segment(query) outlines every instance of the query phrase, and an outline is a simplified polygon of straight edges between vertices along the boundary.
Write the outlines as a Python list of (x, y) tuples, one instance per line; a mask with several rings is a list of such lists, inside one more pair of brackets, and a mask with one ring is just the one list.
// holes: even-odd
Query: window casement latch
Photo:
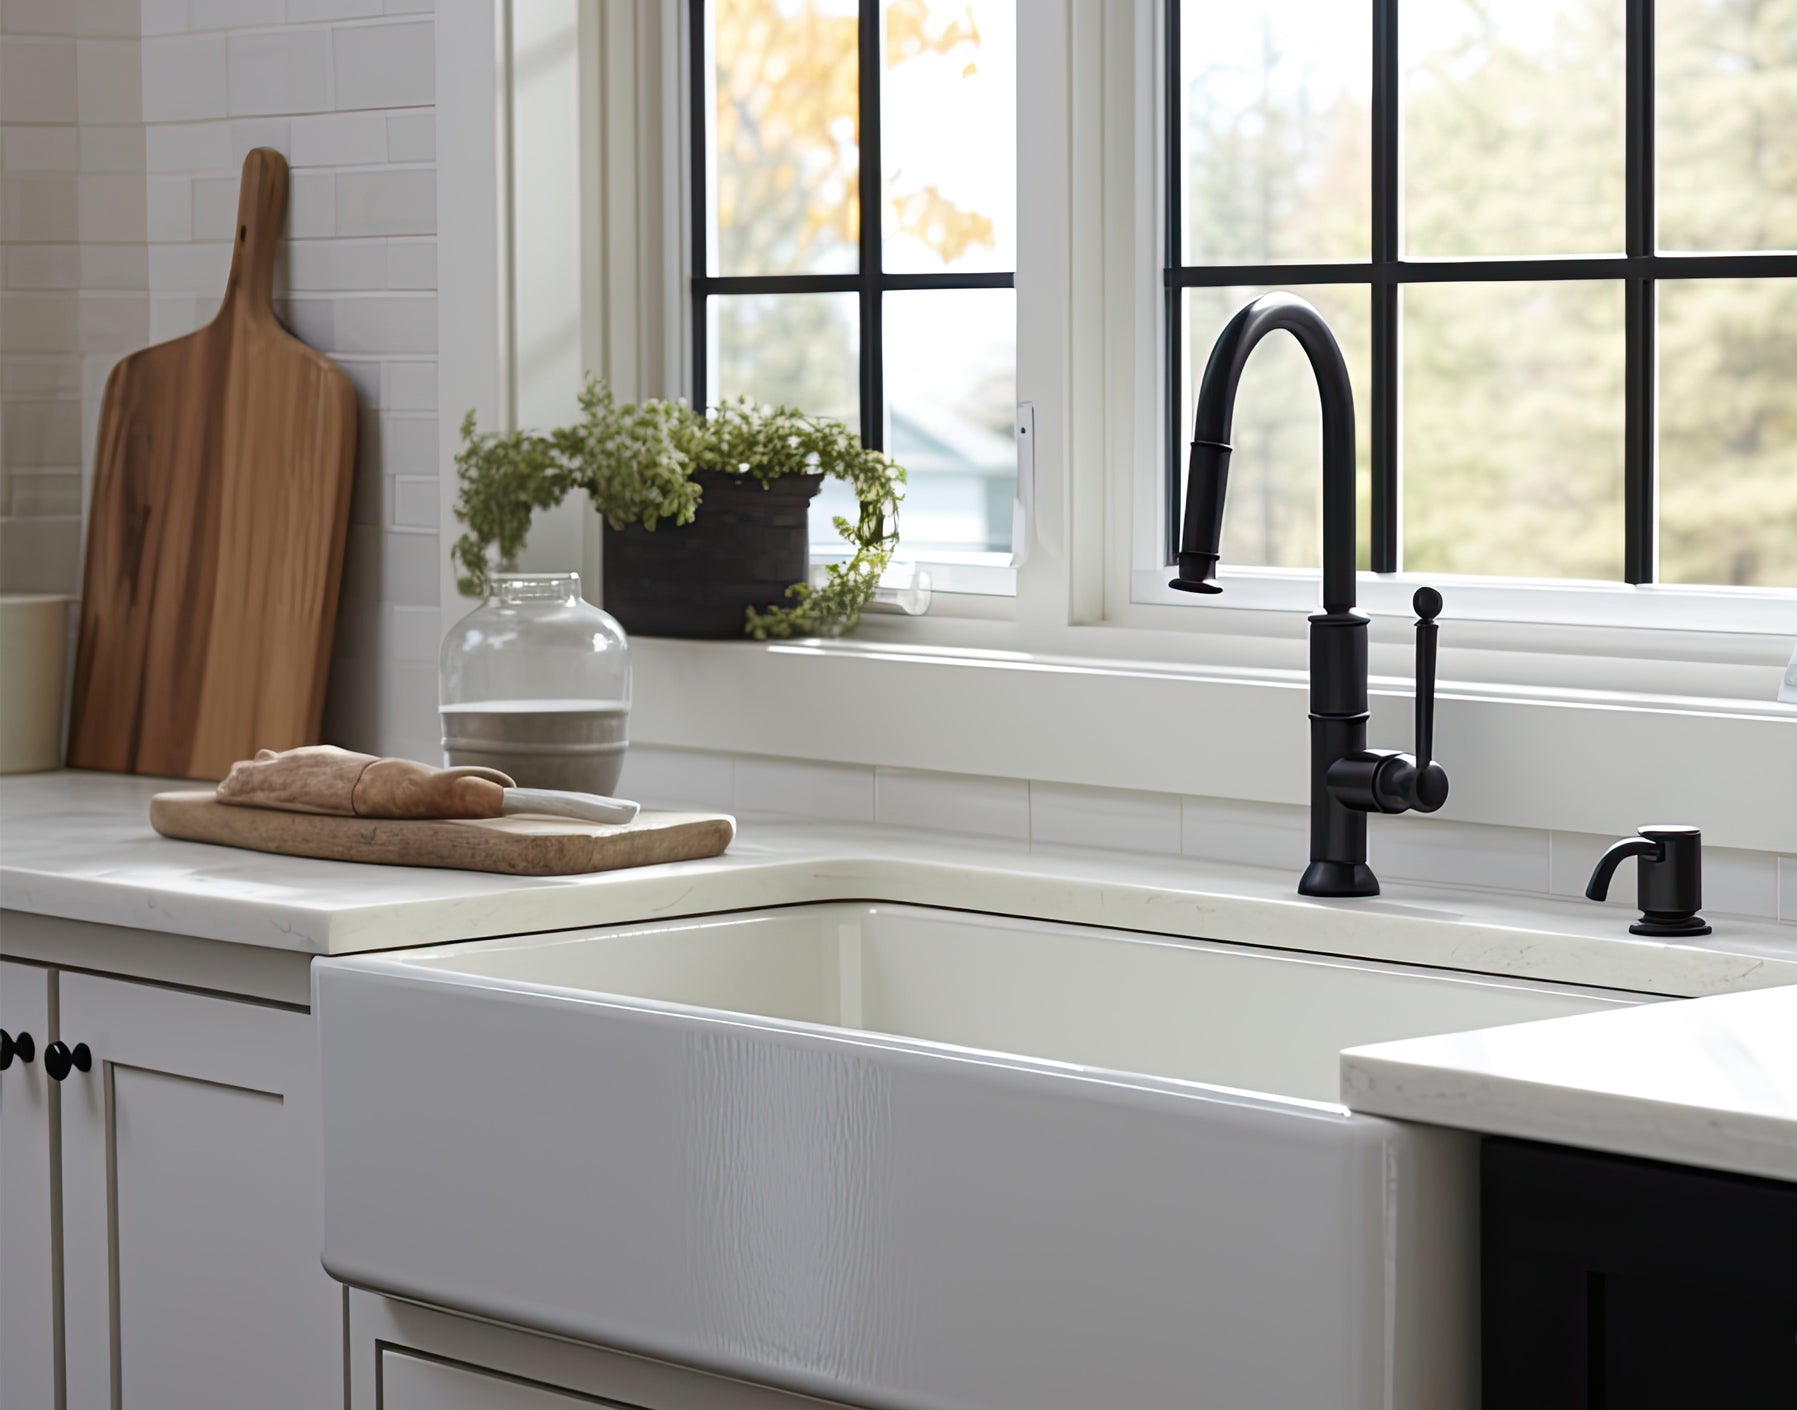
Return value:
[(1017, 449), (1017, 476), (1012, 508), (1011, 563), (1012, 568), (1021, 567), (1027, 560), (1035, 516), (1035, 430), (1033, 401), (1017, 402), (1014, 424), (1014, 437)]

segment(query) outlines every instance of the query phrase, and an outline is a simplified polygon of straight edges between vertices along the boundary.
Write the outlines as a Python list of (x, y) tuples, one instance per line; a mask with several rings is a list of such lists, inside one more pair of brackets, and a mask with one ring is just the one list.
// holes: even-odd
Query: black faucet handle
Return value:
[(1438, 628), (1435, 620), (1443, 609), (1443, 597), (1435, 588), (1424, 586), (1418, 588), (1413, 597), (1413, 607), (1417, 614), (1414, 696), (1415, 702), (1415, 761), (1419, 772), (1438, 767), (1432, 764)]
[(1324, 778), (1330, 794), (1342, 806), (1359, 811), (1390, 813), (1439, 811), (1450, 793), (1447, 771), (1432, 759), (1438, 628), (1435, 621), (1444, 604), (1438, 590), (1425, 586), (1416, 590), (1412, 603), (1417, 614), (1414, 698), (1415, 704), (1415, 753), (1362, 749), (1335, 759)]

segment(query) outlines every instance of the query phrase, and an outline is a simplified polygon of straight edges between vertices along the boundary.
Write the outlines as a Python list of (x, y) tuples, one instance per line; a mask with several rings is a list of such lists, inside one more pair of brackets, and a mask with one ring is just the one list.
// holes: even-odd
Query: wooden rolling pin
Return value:
[(215, 792), (219, 803), (284, 811), (368, 818), (430, 820), (483, 819), (522, 814), (543, 814), (605, 824), (629, 824), (640, 811), (634, 802), (588, 794), (519, 788), (503, 772), (483, 767), (438, 768), (406, 759), (376, 757), (321, 744), (282, 751), (260, 750), (254, 760), (236, 762)]

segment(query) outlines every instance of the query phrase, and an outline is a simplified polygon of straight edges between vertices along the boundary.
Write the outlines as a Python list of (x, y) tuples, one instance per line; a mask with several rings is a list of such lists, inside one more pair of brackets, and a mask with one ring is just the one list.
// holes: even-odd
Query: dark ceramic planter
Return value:
[(603, 607), (633, 635), (696, 638), (728, 638), (744, 636), (746, 610), (789, 604), (785, 590), (809, 575), (809, 504), (821, 488), (822, 475), (784, 476), (763, 484), (750, 476), (700, 470), (693, 475), (702, 493), (695, 521), (680, 527), (665, 519), (651, 531), (639, 525), (604, 529)]

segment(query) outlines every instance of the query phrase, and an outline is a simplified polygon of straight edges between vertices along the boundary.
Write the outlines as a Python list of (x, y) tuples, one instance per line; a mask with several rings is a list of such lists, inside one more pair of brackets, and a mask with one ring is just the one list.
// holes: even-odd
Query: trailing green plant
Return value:
[(581, 417), (571, 425), (542, 432), (480, 433), (471, 410), (462, 423), (462, 443), (455, 460), (460, 487), (454, 513), (467, 529), (451, 550), (462, 592), (484, 596), (491, 572), (514, 569), (534, 511), (558, 504), (579, 488), (614, 529), (637, 523), (651, 531), (664, 520), (689, 524), (701, 509), (702, 489), (691, 477), (701, 469), (751, 477), (764, 484), (787, 475), (822, 474), (849, 484), (859, 505), (856, 520), (835, 516), (833, 526), (854, 551), (846, 561), (828, 564), (822, 584), (799, 582), (786, 589), (790, 605), (746, 610), (745, 631), (755, 638), (840, 634), (856, 625), (897, 545), (897, 514), (906, 472), (887, 455), (864, 448), (849, 427), (788, 408), (759, 406), (746, 398), (729, 399), (704, 417), (681, 401), (655, 400), (619, 404), (608, 386), (590, 377), (580, 396)]

